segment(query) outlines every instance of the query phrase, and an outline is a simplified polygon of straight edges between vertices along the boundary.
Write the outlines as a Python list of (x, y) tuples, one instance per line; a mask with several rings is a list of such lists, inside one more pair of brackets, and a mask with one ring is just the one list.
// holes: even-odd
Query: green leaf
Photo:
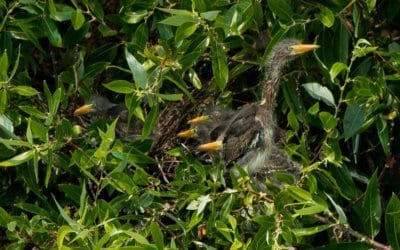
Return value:
[(332, 93), (328, 88), (323, 86), (318, 83), (306, 83), (302, 85), (305, 90), (307, 91), (310, 96), (317, 100), (322, 101), (327, 105), (330, 106), (334, 107), (335, 105), (335, 103), (334, 98)]
[(219, 233), (221, 233), (229, 242), (233, 242), (232, 235), (233, 230), (229, 228), (223, 221), (219, 220), (218, 219), (215, 223), (215, 226)]
[(149, 30), (147, 24), (145, 23), (141, 23), (136, 30), (134, 36), (132, 40), (132, 42), (136, 45), (142, 50), (144, 50), (148, 41), (149, 34)]
[(381, 218), (382, 211), (381, 204), (380, 195), (378, 186), (377, 171), (375, 171), (371, 178), (370, 178), (362, 205), (363, 210), (362, 224), (366, 234), (373, 238), (380, 232)]
[(357, 105), (351, 105), (349, 106), (348, 106), (345, 112), (343, 121), (344, 135), (346, 140), (355, 135), (362, 126), (366, 118), (365, 115), (364, 110), (361, 106)]
[(145, 10), (141, 9), (143, 10), (132, 11), (128, 11), (124, 12), (123, 19), (126, 23), (131, 24), (135, 24), (140, 22), (149, 14), (147, 10)]
[(327, 207), (327, 206), (320, 204), (314, 204), (310, 206), (309, 206), (299, 209), (295, 209), (295, 212), (294, 216), (298, 216), (311, 215), (320, 213), (326, 211)]
[(104, 24), (100, 24), (98, 27), (98, 29), (101, 33), (103, 37), (107, 37), (116, 35), (117, 33), (118, 35), (118, 32), (110, 27)]
[(167, 25), (179, 27), (185, 23), (200, 23), (200, 18), (196, 16), (180, 15), (176, 15), (167, 18), (159, 22), (159, 23)]
[(196, 30), (198, 26), (198, 24), (194, 23), (184, 23), (177, 28), (175, 36), (175, 42), (177, 43), (192, 35)]
[(337, 126), (337, 120), (333, 115), (328, 112), (323, 111), (319, 113), (319, 117), (323, 127), (325, 131), (329, 131), (333, 129)]
[(281, 20), (285, 22), (289, 22), (293, 20), (294, 14), (288, 2), (287, 1), (277, 0), (268, 0), (267, 2), (269, 7), (273, 13), (277, 15), (279, 18)]
[(81, 28), (85, 21), (85, 18), (80, 9), (74, 10), (71, 16), (71, 22), (73, 26), (74, 30), (77, 30)]
[(191, 12), (187, 10), (181, 9), (174, 9), (160, 8), (156, 8), (164, 12), (174, 15), (188, 16), (192, 16), (197, 15), (193, 12)]
[(216, 10), (212, 11), (209, 11), (200, 13), (200, 17), (209, 21), (213, 21), (217, 18), (218, 14), (222, 11)]
[(200, 89), (201, 89), (202, 85), (202, 83), (196, 72), (193, 68), (190, 68), (188, 73), (190, 81), (195, 88)]
[(112, 91), (117, 93), (126, 94), (132, 93), (136, 90), (135, 89), (132, 83), (128, 81), (124, 80), (115, 80), (108, 83), (103, 84), (103, 86)]
[(8, 81), (8, 75), (7, 71), (9, 66), (7, 51), (5, 49), (4, 51), (0, 58), (0, 87), (2, 87), (3, 83), (1, 82), (5, 82)]
[(307, 202), (312, 200), (312, 195), (307, 191), (298, 187), (293, 186), (289, 186), (288, 185), (287, 190), (289, 194), (289, 195), (295, 199), (300, 202)]
[(330, 76), (331, 82), (334, 82), (335, 79), (340, 72), (344, 70), (348, 70), (347, 65), (341, 62), (337, 62), (333, 64), (329, 72)]
[(43, 27), (51, 44), (57, 47), (62, 47), (62, 38), (55, 23), (52, 19), (48, 18), (45, 17), (43, 20)]
[[(22, 21), (16, 21), (17, 26), (20, 28), (28, 40), (32, 42), (38, 50), (39, 49), (43, 54), (47, 54), (46, 53), (40, 44), (38, 38), (37, 34), (31, 30), (29, 26), (26, 22)], [(47, 28), (44, 29), (47, 30)], [(43, 25), (45, 26), (44, 23)]]
[(0, 208), (0, 226), (4, 227), (3, 228), (7, 226), (7, 224), (13, 221), (14, 220), (10, 214), (8, 214), (8, 212), (1, 207)]
[(335, 202), (331, 196), (326, 193), (325, 194), (333, 205), (339, 217), (339, 223), (342, 224), (346, 224), (348, 223), (346, 215), (342, 208), (343, 207), (341, 207)]
[(213, 76), (214, 74), (216, 84), (222, 92), (225, 88), (228, 80), (229, 74), (228, 64), (226, 55), (222, 44), (215, 40), (214, 40), (212, 41), (211, 42), (211, 57)]
[(12, 122), (5, 114), (1, 114), (3, 115), (0, 115), (0, 124), (1, 128), (7, 131), (12, 134), (13, 132), (14, 134), (14, 127)]
[(159, 250), (163, 250), (164, 248), (164, 239), (163, 234), (160, 228), (160, 226), (153, 221), (150, 224), (150, 230), (152, 238), (156, 245)]
[(34, 157), (36, 150), (34, 149), (30, 149), (32, 150), (27, 151), (15, 156), (10, 159), (0, 162), (0, 166), (3, 167), (8, 167), (20, 165), (30, 160)]
[(293, 111), (290, 111), (287, 116), (288, 122), (289, 123), (291, 128), (295, 131), (298, 131), (300, 127), (299, 123), (295, 114)]
[(393, 249), (400, 249), (400, 201), (398, 197), (393, 193), (391, 198), (388, 204), (386, 209), (385, 220), (385, 228), (387, 241), (388, 241)]
[(142, 64), (129, 52), (127, 48), (125, 48), (125, 57), (131, 72), (135, 81), (138, 85), (138, 87), (142, 89), (146, 89), (148, 84), (147, 79), (147, 73), (144, 68)]
[(381, 117), (379, 117), (376, 121), (376, 125), (378, 137), (379, 137), (380, 143), (385, 154), (388, 155), (390, 150), (389, 145), (390, 147), (389, 128), (387, 124), (387, 120), (386, 120)]
[(164, 100), (171, 101), (178, 101), (182, 100), (183, 96), (183, 94), (162, 94), (159, 93), (155, 95), (157, 96)]
[(327, 27), (329, 28), (333, 26), (335, 19), (334, 13), (328, 8), (323, 6), (320, 12), (316, 14), (316, 16), (321, 22), (323, 24)]
[(368, 11), (369, 12), (370, 12), (374, 9), (376, 4), (376, 0), (364, 0), (365, 4), (367, 5)]
[(106, 157), (111, 146), (115, 138), (115, 129), (118, 119), (117, 117), (109, 126), (107, 123), (107, 127), (106, 132), (102, 131), (99, 128), (99, 134), (102, 140), (101, 141), (99, 148), (94, 152), (93, 156), (98, 159), (102, 159)]
[(122, 172), (113, 172), (115, 173), (111, 173), (110, 176), (112, 180), (113, 186), (122, 192), (132, 195), (136, 194), (138, 192), (138, 188), (134, 182), (131, 176), (128, 175)]
[(155, 105), (151, 110), (146, 118), (142, 131), (142, 139), (146, 138), (147, 137), (151, 134), (154, 127), (157, 121), (157, 120), (159, 113), (159, 109), (158, 105)]
[(39, 94), (39, 90), (38, 92), (35, 88), (28, 86), (14, 86), (16, 87), (12, 87), (10, 90), (15, 92), (19, 95), (24, 96), (31, 96)]
[(64, 249), (64, 245), (63, 244), (64, 240), (68, 234), (74, 232), (74, 231), (71, 227), (64, 225), (65, 226), (61, 226), (57, 232), (57, 245), (59, 248), (60, 249)]
[(328, 225), (319, 225), (321, 226), (317, 226), (305, 228), (297, 228), (291, 229), (295, 236), (300, 237), (304, 236), (313, 235), (326, 230), (330, 228), (332, 226)]

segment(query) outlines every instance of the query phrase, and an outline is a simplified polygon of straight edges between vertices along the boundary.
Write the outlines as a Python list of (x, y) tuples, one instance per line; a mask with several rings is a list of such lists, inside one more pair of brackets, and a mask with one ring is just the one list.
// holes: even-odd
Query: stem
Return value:
[(342, 232), (349, 234), (354, 237), (360, 240), (365, 242), (374, 247), (374, 249), (381, 250), (392, 250), (391, 246), (388, 246), (376, 241), (372, 238), (357, 231), (356, 231), (345, 224), (341, 224), (333, 223), (327, 218), (320, 215), (314, 215), (315, 218), (321, 222), (327, 224), (333, 225), (333, 227)]

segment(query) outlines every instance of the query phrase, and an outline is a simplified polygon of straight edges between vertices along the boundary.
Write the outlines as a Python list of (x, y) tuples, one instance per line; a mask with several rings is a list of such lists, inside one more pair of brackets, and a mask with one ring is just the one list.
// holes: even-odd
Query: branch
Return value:
[(333, 224), (333, 226), (337, 229), (354, 237), (360, 240), (365, 242), (374, 247), (374, 249), (381, 250), (392, 250), (391, 246), (388, 246), (376, 241), (372, 238), (366, 235), (362, 234), (357, 231), (354, 230), (348, 226), (344, 224), (339, 224), (333, 223), (327, 218), (320, 215), (314, 215), (315, 218), (321, 222), (325, 224)]

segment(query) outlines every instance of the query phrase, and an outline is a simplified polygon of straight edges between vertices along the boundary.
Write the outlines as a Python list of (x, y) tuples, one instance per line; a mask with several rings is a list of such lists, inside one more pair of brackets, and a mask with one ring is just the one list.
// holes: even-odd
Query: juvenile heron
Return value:
[(184, 138), (191, 137), (197, 138), (202, 144), (197, 148), (202, 151), (217, 151), (220, 157), (227, 165), (235, 162), (247, 168), (248, 173), (257, 187), (265, 190), (265, 178), (273, 179), (272, 173), (279, 171), (291, 173), (295, 175), (299, 174), (300, 170), (300, 165), (290, 159), (286, 152), (278, 148), (276, 144), (276, 134), (277, 126), (274, 115), (274, 110), (276, 102), (276, 96), (279, 89), (281, 73), (285, 64), (295, 58), (299, 55), (315, 49), (320, 46), (312, 44), (302, 44), (298, 39), (285, 39), (279, 43), (272, 49), (265, 66), (265, 74), (262, 98), (260, 102), (245, 105), (235, 111), (233, 110), (217, 108), (217, 115), (210, 113), (190, 120), (191, 129), (179, 133), (178, 137)]
[(94, 95), (82, 106), (78, 108), (74, 111), (74, 116), (88, 115), (90, 121), (97, 120), (103, 118), (107, 120), (115, 120), (118, 116), (118, 121), (116, 131), (122, 140), (127, 141), (131, 141), (135, 140), (140, 139), (141, 135), (141, 130), (143, 126), (143, 123), (137, 119), (132, 119), (128, 127), (128, 111), (127, 107), (123, 104), (117, 104), (110, 102), (107, 98), (98, 95)]

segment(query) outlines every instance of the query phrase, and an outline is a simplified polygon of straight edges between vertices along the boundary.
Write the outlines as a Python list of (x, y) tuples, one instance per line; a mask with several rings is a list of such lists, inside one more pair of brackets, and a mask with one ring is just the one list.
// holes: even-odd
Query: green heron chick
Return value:
[(117, 104), (110, 102), (107, 98), (97, 95), (93, 95), (86, 103), (86, 104), (78, 108), (74, 112), (74, 116), (88, 115), (90, 122), (97, 120), (102, 118), (108, 120), (115, 120), (118, 116), (118, 121), (116, 129), (117, 133), (122, 140), (127, 141), (133, 141), (141, 138), (141, 130), (143, 126), (142, 122), (136, 119), (132, 119), (128, 127), (128, 114), (129, 112), (127, 108), (124, 104)]
[[(209, 125), (205, 122), (203, 125), (195, 124), (189, 131), (195, 131), (201, 128), (206, 140), (213, 137), (217, 138), (210, 142), (201, 144), (198, 149), (204, 151), (218, 151), (221, 159), (227, 164), (234, 162), (246, 167), (249, 175), (258, 187), (265, 187), (265, 178), (271, 178), (271, 173), (281, 171), (296, 174), (300, 173), (300, 168), (298, 164), (292, 161), (285, 152), (277, 148), (275, 140), (277, 125), (275, 121), (274, 112), (276, 101), (276, 96), (279, 89), (281, 71), (287, 62), (306, 52), (311, 51), (319, 47), (318, 45), (310, 44), (302, 44), (298, 39), (285, 39), (276, 45), (272, 50), (265, 66), (265, 71), (264, 86), (262, 96), (262, 100), (258, 103), (253, 103), (245, 105), (234, 112), (229, 111), (227, 116), (221, 116), (220, 119), (216, 119), (217, 124)], [(184, 134), (182, 131), (177, 137), (191, 137), (191, 134)], [(211, 136), (214, 132), (217, 136)], [(214, 130), (218, 127), (218, 131)], [(201, 142), (205, 140), (199, 139)]]

